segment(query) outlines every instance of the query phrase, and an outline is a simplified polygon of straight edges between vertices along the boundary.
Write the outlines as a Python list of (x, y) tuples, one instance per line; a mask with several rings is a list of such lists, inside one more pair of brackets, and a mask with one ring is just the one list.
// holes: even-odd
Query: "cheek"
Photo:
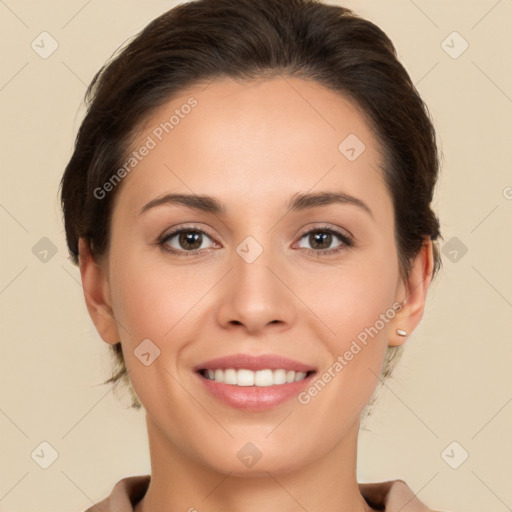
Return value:
[[(295, 287), (304, 302), (329, 329), (331, 336), (326, 338), (332, 340), (333, 348), (338, 342), (340, 350), (346, 341), (355, 337), (361, 332), (375, 324), (382, 314), (388, 313), (394, 302), (399, 270), (391, 252), (386, 259), (378, 257), (369, 252), (351, 257), (337, 266), (304, 268), (295, 282)], [(386, 330), (379, 321), (379, 330)]]
[[(123, 263), (111, 272), (112, 296), (114, 315), (120, 327), (119, 331), (122, 341), (124, 360), (133, 386), (144, 408), (157, 416), (161, 410), (186, 409), (186, 397), (173, 377), (177, 375), (176, 368), (191, 335), (188, 329), (196, 311), (193, 307), (204, 293), (203, 287), (191, 285), (195, 276), (186, 270), (165, 268), (157, 262), (148, 266), (140, 257), (123, 258)], [(170, 416), (165, 419), (170, 425), (176, 419)]]
[(193, 307), (210, 287), (207, 276), (202, 275), (205, 279), (198, 280), (198, 270), (192, 267), (179, 266), (172, 268), (169, 264), (165, 265), (154, 259), (145, 261), (141, 257), (138, 262), (125, 259), (121, 265), (111, 272), (112, 296), (115, 317), (127, 330), (120, 334), (124, 340), (136, 343), (145, 338), (154, 339), (156, 343), (162, 342), (176, 330), (180, 328), (179, 322), (187, 316)]
[[(327, 408), (360, 411), (375, 390), (386, 353), (391, 322), (397, 313), (393, 307), (398, 276), (398, 267), (390, 263), (394, 259), (369, 258), (339, 269), (334, 273), (332, 269), (316, 276), (313, 287), (305, 277), (303, 285), (304, 297), (308, 297), (310, 307), (328, 328), (327, 335), (322, 336), (331, 358), (324, 370), (318, 377), (320, 382), (311, 391), (312, 395), (323, 395), (324, 404)], [(333, 392), (323, 393), (324, 388), (331, 388)]]

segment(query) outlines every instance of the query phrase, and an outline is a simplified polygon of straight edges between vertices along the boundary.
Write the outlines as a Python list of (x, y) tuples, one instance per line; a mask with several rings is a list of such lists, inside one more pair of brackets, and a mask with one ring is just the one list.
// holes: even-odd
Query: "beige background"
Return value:
[[(444, 243), (465, 245), (468, 252), (454, 261), (453, 245), (444, 248), (444, 267), (431, 287), (424, 319), (407, 344), (406, 351), (360, 438), (358, 480), (373, 481), (401, 478), (431, 507), (453, 511), (505, 511), (512, 508), (512, 382), (512, 276), (511, 267), (512, 171), (512, 1), (365, 0), (340, 2), (378, 24), (393, 39), (402, 60), (432, 112), (443, 154), (442, 173), (434, 204), (441, 219)], [(86, 85), (113, 51), (152, 19), (176, 3), (170, 2), (77, 0), (44, 2), (9, 0), (0, 3), (1, 64), (0, 68), (1, 148), (0, 218), (2, 239), (0, 274), (1, 343), (0, 364), (0, 511), (79, 512), (106, 496), (121, 477), (150, 472), (143, 411), (128, 410), (128, 395), (118, 399), (101, 382), (109, 376), (110, 362), (107, 346), (96, 333), (85, 308), (78, 271), (67, 258), (57, 190), (83, 111), (81, 104)], [(45, 440), (58, 452), (58, 458), (47, 470), (40, 467), (30, 455)], [(48, 59), (41, 58), (30, 46), (46, 30), (60, 45)], [(456, 30), (470, 46), (457, 58), (448, 55), (462, 48), (463, 41), (448, 35)], [(55, 245), (56, 254), (40, 252), (45, 236)], [(446, 463), (460, 460), (463, 449), (470, 457), (456, 470)], [(455, 440), (460, 445), (443, 457), (444, 449)]]

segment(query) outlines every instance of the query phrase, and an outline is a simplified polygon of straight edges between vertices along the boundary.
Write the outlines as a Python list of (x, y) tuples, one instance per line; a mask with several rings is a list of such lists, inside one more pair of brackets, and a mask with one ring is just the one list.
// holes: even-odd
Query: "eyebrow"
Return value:
[[(374, 219), (374, 216), (369, 206), (360, 199), (348, 194), (341, 192), (324, 191), (313, 193), (298, 193), (294, 194), (286, 206), (288, 212), (305, 210), (337, 203), (354, 205), (367, 213)], [(206, 195), (195, 195), (170, 193), (152, 200), (142, 207), (139, 214), (141, 214), (155, 207), (163, 205), (181, 205), (201, 211), (218, 215), (224, 215), (226, 210), (223, 204), (213, 197)]]

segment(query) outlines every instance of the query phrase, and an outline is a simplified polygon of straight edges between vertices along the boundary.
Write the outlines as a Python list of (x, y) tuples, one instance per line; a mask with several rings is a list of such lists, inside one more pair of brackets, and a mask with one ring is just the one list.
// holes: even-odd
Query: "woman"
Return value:
[(152, 474), (122, 479), (99, 506), (102, 511), (226, 510), (430, 511), (401, 479), (364, 485), (356, 480), (357, 440), (361, 419), (381, 379), (388, 377), (406, 340), (422, 318), (428, 287), (441, 262), (438, 250), (439, 221), (430, 208), (439, 167), (434, 129), (427, 110), (397, 57), (392, 43), (379, 28), (346, 9), (308, 0), (200, 0), (178, 6), (153, 21), (95, 77), (89, 89), (89, 106), (61, 184), (67, 241), (73, 260), (79, 264), (87, 307), (100, 336), (112, 347), (119, 368), (109, 382), (133, 384), (133, 407), (145, 406)]

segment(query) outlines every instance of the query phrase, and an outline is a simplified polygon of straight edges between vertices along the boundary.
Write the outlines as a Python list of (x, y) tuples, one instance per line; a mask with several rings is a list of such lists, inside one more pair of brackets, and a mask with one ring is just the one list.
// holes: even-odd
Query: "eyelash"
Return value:
[[(346, 250), (354, 245), (354, 242), (352, 237), (328, 226), (319, 226), (304, 232), (299, 239), (299, 241), (309, 234), (319, 232), (325, 232), (333, 234), (339, 238), (342, 243), (338, 246), (332, 249), (321, 250), (309, 249), (304, 249), (307, 254), (317, 257), (325, 256), (339, 253)], [(190, 251), (178, 250), (171, 247), (166, 243), (173, 237), (183, 232), (199, 232), (213, 240), (213, 237), (205, 230), (195, 226), (189, 226), (191, 227), (180, 228), (162, 236), (157, 242), (156, 244), (162, 247), (162, 249), (180, 257), (185, 257), (197, 255), (205, 249), (197, 249)]]

